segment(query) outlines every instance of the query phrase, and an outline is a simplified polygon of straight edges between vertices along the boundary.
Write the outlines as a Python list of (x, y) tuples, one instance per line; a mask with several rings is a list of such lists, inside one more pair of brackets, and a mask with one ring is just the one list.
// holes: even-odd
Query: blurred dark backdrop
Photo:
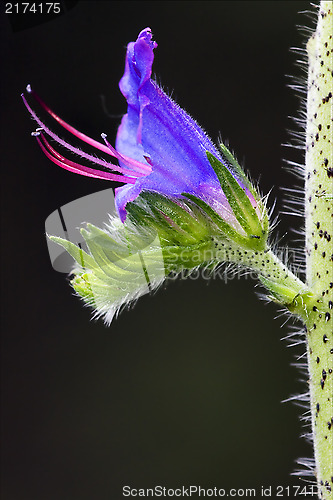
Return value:
[[(120, 118), (110, 118), (101, 104), (103, 95), (109, 113), (116, 115), (126, 112), (126, 104), (117, 87), (124, 68), (125, 47), (143, 28), (150, 26), (158, 43), (154, 67), (156, 78), (216, 141), (220, 133), (229, 143), (264, 193), (273, 188), (271, 200), (278, 196), (276, 214), (283, 210), (281, 186), (292, 186), (298, 181), (283, 169), (283, 158), (302, 161), (301, 151), (284, 149), (281, 145), (290, 139), (286, 129), (295, 127), (287, 116), (296, 114), (300, 103), (287, 85), (287, 74), (301, 75), (289, 47), (304, 45), (304, 37), (295, 26), (310, 22), (300, 11), (311, 8), (309, 2), (295, 1), (204, 1), (155, 2), (81, 1), (64, 3), (64, 14), (39, 24), (7, 17), (1, 3), (1, 40), (2, 72), (1, 83), (2, 261), (3, 307), (2, 392), (2, 500), (102, 500), (122, 498), (122, 486), (145, 487), (159, 484), (170, 487), (194, 484), (204, 487), (237, 488), (299, 484), (299, 480), (290, 476), (298, 456), (310, 456), (311, 448), (301, 439), (300, 408), (280, 401), (305, 388), (296, 369), (290, 365), (301, 351), (288, 350), (280, 338), (288, 332), (280, 329), (283, 319), (273, 320), (278, 308), (257, 300), (251, 279), (224, 281), (177, 281), (153, 296), (140, 299), (134, 310), (124, 312), (108, 329), (100, 322), (90, 321), (90, 314), (72, 294), (65, 275), (54, 272), (49, 261), (43, 225), (47, 215), (63, 204), (90, 193), (111, 187), (108, 183), (74, 175), (56, 167), (44, 157), (29, 133), (35, 128), (22, 103), (19, 95), (30, 82), (52, 108), (76, 127), (97, 139), (102, 131), (114, 139)], [(293, 245), (290, 227), (299, 227), (301, 220), (282, 215), (278, 231), (285, 244)]]

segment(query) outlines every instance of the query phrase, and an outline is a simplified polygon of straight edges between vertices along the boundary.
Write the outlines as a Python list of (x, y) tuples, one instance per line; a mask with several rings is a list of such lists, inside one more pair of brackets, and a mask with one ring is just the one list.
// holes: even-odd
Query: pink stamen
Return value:
[(66, 122), (52, 111), (31, 87), (30, 85), (27, 85), (26, 90), (34, 97), (44, 110), (48, 113), (61, 125), (67, 130), (77, 137), (83, 141), (96, 148), (112, 156), (117, 158), (119, 161), (121, 155), (121, 159), (128, 167), (133, 168), (138, 172), (142, 172), (146, 175), (151, 172), (150, 166), (122, 155), (115, 150), (111, 145), (107, 146), (91, 138), (85, 134), (79, 131), (75, 128)]
[(67, 130), (80, 139), (94, 147), (112, 156), (110, 152), (107, 147), (103, 144), (91, 138), (73, 127), (66, 122), (53, 112), (39, 96), (31, 87), (31, 85), (27, 85), (26, 89), (28, 93), (30, 93), (37, 101), (41, 106), (47, 112), (61, 125)]
[(62, 168), (71, 172), (90, 177), (107, 180), (111, 180), (128, 183), (134, 184), (136, 180), (135, 178), (128, 177), (116, 174), (109, 172), (105, 172), (93, 169), (90, 168), (72, 161), (64, 157), (51, 146), (46, 139), (42, 133), (36, 132), (31, 135), (35, 136), (38, 143), (45, 155), (53, 162)]
[[(113, 154), (118, 160), (118, 161), (122, 161), (127, 166), (134, 169), (136, 171), (142, 171), (144, 167), (145, 176), (146, 175), (148, 175), (152, 170), (151, 166), (146, 165), (136, 160), (127, 157), (118, 152), (106, 139), (107, 135), (103, 132), (101, 135), (107, 146)], [(146, 156), (145, 159), (147, 158)]]
[[(134, 172), (131, 170), (125, 169), (119, 166), (105, 161), (88, 154), (81, 150), (71, 145), (62, 139), (56, 134), (49, 129), (39, 118), (29, 105), (23, 94), (20, 94), (26, 107), (31, 115), (44, 131), (58, 143), (67, 149), (76, 154), (96, 164), (100, 165), (105, 168), (115, 170), (126, 175), (134, 175)], [(141, 176), (146, 175), (138, 172), (136, 175), (137, 177)]]

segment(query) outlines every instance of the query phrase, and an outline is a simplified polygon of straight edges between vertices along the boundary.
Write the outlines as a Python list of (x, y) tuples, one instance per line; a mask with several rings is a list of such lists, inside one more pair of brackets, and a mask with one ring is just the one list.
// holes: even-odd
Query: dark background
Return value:
[[(204, 487), (237, 488), (299, 484), (299, 480), (290, 476), (298, 456), (311, 456), (311, 449), (301, 438), (300, 409), (281, 400), (307, 388), (299, 382), (300, 374), (290, 365), (302, 350), (290, 349), (280, 339), (289, 329), (279, 329), (284, 319), (273, 320), (278, 307), (260, 302), (253, 291), (254, 282), (246, 278), (229, 281), (179, 281), (151, 296), (142, 297), (134, 309), (124, 312), (108, 329), (100, 322), (90, 321), (90, 312), (73, 296), (65, 275), (54, 272), (49, 261), (43, 225), (47, 216), (63, 204), (90, 193), (111, 187), (109, 183), (73, 175), (57, 167), (45, 158), (29, 134), (35, 128), (19, 96), (29, 82), (52, 108), (76, 127), (97, 139), (102, 131), (114, 140), (120, 118), (110, 118), (103, 109), (101, 96), (105, 97), (108, 112), (117, 115), (126, 112), (126, 104), (117, 87), (123, 72), (126, 43), (135, 40), (141, 29), (150, 26), (159, 45), (155, 53), (154, 71), (158, 80), (216, 141), (220, 133), (229, 143), (264, 193), (273, 188), (271, 202), (278, 197), (275, 215), (283, 210), (283, 194), (278, 186), (292, 186), (298, 181), (283, 169), (283, 157), (301, 162), (303, 153), (280, 146), (289, 140), (287, 129), (296, 127), (287, 116), (296, 114), (300, 103), (289, 88), (287, 74), (302, 75), (290, 47), (304, 45), (305, 38), (295, 26), (312, 23), (298, 11), (311, 8), (308, 1), (229, 2), (145, 2), (81, 1), (62, 3), (65, 13), (40, 24), (6, 16), (1, 2), (1, 76), (2, 270), (3, 345), (2, 352), (2, 500), (56, 500), (121, 499), (123, 484), (138, 487), (197, 485)], [(299, 227), (302, 221), (282, 214), (278, 232), (283, 244), (294, 245), (290, 226)]]

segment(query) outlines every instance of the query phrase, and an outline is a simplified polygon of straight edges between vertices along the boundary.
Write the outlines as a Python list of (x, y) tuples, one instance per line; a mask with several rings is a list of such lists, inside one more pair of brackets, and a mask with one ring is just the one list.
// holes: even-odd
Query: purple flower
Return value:
[(157, 45), (152, 39), (151, 31), (148, 27), (140, 33), (136, 42), (130, 43), (127, 48), (125, 71), (120, 83), (120, 89), (128, 104), (128, 112), (123, 118), (117, 134), (116, 149), (123, 154), (141, 161), (145, 158), (152, 167), (152, 172), (144, 178), (138, 179), (134, 186), (128, 185), (116, 189), (116, 202), (121, 218), (124, 219), (126, 203), (135, 199), (143, 189), (150, 189), (165, 195), (180, 196), (183, 191), (224, 205), (225, 200), (218, 179), (207, 158), (206, 151), (210, 152), (219, 159), (220, 155), (208, 137), (195, 121), (168, 96), (162, 90), (151, 78), (151, 70), (154, 57), (153, 52)]
[[(120, 89), (127, 101), (128, 107), (127, 114), (123, 116), (117, 135), (115, 148), (106, 140), (106, 135), (102, 134), (105, 144), (98, 142), (75, 129), (60, 118), (47, 106), (28, 85), (27, 90), (54, 119), (75, 136), (106, 154), (118, 160), (118, 165), (95, 157), (71, 145), (53, 132), (42, 122), (22, 95), (24, 101), (29, 111), (40, 127), (34, 134), (46, 155), (56, 164), (70, 171), (93, 177), (124, 182), (125, 185), (116, 189), (116, 206), (122, 222), (126, 217), (126, 204), (136, 199), (143, 190), (155, 191), (166, 196), (180, 197), (185, 192), (200, 198), (233, 227), (241, 228), (226, 198), (216, 174), (207, 157), (207, 151), (224, 164), (225, 163), (219, 152), (205, 133), (193, 119), (170, 98), (151, 78), (154, 50), (158, 46), (152, 39), (151, 29), (146, 28), (139, 35), (136, 41), (128, 44), (126, 58), (125, 71), (120, 83)], [(94, 168), (88, 167), (68, 159), (53, 148), (46, 138), (45, 133), (60, 145), (91, 162)], [(254, 207), (256, 203), (248, 188), (237, 179), (238, 183), (246, 192)]]

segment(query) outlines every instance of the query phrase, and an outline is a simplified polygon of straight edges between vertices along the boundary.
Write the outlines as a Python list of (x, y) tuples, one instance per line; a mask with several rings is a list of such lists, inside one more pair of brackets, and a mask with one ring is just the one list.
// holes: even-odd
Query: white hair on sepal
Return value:
[[(110, 216), (109, 222), (102, 230), (88, 223), (87, 229), (81, 232), (89, 247), (89, 254), (83, 253), (83, 262), (76, 265), (72, 272), (74, 276), (72, 283), (77, 295), (82, 299), (85, 305), (93, 308), (92, 319), (102, 318), (107, 326), (111, 325), (112, 320), (119, 315), (120, 311), (131, 308), (142, 295), (150, 293), (161, 285), (165, 279), (165, 273), (160, 246), (156, 240), (155, 235), (152, 231), (143, 229), (138, 233), (135, 225), (128, 222), (125, 232), (123, 225), (116, 216)], [(103, 255), (103, 249), (108, 252), (101, 261), (99, 255)], [(148, 268), (149, 278), (146, 272)], [(141, 253), (144, 257), (143, 261)]]
[[(270, 211), (270, 207), (268, 207), (268, 199), (272, 191), (271, 188), (267, 194), (262, 194), (259, 183), (260, 181), (260, 177), (256, 180), (253, 179), (249, 170), (245, 166), (245, 162), (244, 158), (241, 162), (238, 161), (236, 153), (230, 146), (229, 139), (222, 140), (222, 135), (223, 134), (219, 133), (218, 138), (218, 144), (223, 145), (227, 148), (236, 161), (247, 178), (248, 181), (252, 186), (258, 195), (263, 206), (263, 211), (262, 216), (267, 210), (269, 221), (271, 217)], [(269, 232), (270, 232), (274, 229), (270, 224)], [(233, 172), (237, 173), (231, 165), (230, 166)], [(275, 207), (276, 200), (274, 200), (274, 205)]]

